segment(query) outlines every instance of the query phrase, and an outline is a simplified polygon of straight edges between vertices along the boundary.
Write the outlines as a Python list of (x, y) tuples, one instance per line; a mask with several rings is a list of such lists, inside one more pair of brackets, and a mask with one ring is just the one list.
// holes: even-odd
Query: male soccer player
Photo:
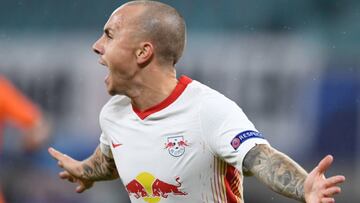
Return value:
[[(49, 131), (49, 127), (38, 108), (30, 101), (5, 78), (4, 76), (0, 75), (0, 143), (1, 145), (2, 131), (3, 125), (8, 122), (13, 124), (17, 127), (21, 129), (23, 133), (24, 147), (27, 150), (35, 150), (48, 139)], [(0, 189), (0, 203), (4, 203), (5, 201)]]
[(133, 1), (125, 4), (114, 11), (104, 27), (104, 33), (92, 47), (99, 56), (99, 62), (108, 68), (109, 74), (105, 80), (107, 91), (113, 96), (103, 108), (100, 115), (100, 124), (102, 131), (99, 146), (89, 158), (83, 161), (78, 161), (50, 147), (48, 152), (58, 161), (58, 165), (65, 170), (59, 173), (61, 178), (78, 183), (76, 191), (81, 192), (91, 187), (95, 181), (114, 179), (120, 177), (132, 202), (189, 202), (193, 203), (204, 202), (244, 202), (242, 183), (244, 175), (252, 175), (276, 192), (299, 201), (311, 203), (330, 203), (335, 201), (333, 196), (341, 191), (337, 185), (345, 180), (344, 176), (336, 176), (325, 178), (324, 173), (334, 159), (330, 156), (325, 157), (313, 171), (309, 174), (290, 158), (270, 146), (268, 142), (257, 130), (238, 106), (218, 92), (186, 76), (176, 77), (175, 65), (182, 54), (185, 43), (185, 22), (175, 9), (163, 3), (152, 1)]

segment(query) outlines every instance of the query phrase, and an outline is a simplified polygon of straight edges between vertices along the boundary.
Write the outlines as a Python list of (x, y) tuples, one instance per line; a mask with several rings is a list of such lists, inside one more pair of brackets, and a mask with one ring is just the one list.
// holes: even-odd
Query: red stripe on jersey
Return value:
[(228, 165), (226, 173), (226, 175), (224, 178), (226, 190), (227, 203), (238, 203), (242, 202), (241, 189), (241, 177), (239, 172), (237, 169), (230, 165)]
[(179, 82), (178, 83), (170, 95), (164, 100), (160, 103), (144, 111), (140, 111), (139, 109), (134, 106), (132, 106), (134, 112), (143, 120), (150, 115), (159, 111), (160, 111), (165, 108), (171, 104), (183, 93), (186, 88), (188, 84), (192, 82), (192, 79), (184, 75), (179, 78)]

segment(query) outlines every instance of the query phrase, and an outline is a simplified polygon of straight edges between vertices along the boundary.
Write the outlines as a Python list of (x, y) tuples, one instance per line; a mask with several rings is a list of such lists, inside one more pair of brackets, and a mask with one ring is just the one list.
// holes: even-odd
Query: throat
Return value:
[(179, 80), (179, 82), (176, 80), (173, 85), (165, 86), (169, 88), (165, 91), (145, 91), (140, 97), (132, 98), (132, 107), (134, 111), (141, 119), (145, 119), (146, 117), (163, 109), (167, 107), (177, 100), (178, 97), (183, 93), (187, 86), (192, 80), (186, 76), (182, 76)]
[(147, 110), (160, 104), (169, 97), (175, 88), (177, 84), (177, 82), (174, 84), (170, 85), (165, 88), (156, 89), (152, 88), (147, 88), (142, 90), (141, 93), (134, 97), (131, 97), (131, 99), (133, 107), (142, 112)]

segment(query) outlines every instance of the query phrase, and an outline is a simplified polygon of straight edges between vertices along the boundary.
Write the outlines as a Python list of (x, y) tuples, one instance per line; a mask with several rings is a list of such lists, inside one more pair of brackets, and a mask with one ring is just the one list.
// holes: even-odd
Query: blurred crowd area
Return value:
[[(355, 192), (360, 185), (360, 62), (359, 58), (360, 50), (360, 2), (355, 0), (342, 1), (328, 0), (287, 1), (283, 0), (253, 1), (246, 0), (236, 1), (170, 1), (163, 1), (175, 7), (183, 14), (188, 26), (187, 46), (183, 57), (177, 65), (178, 76), (184, 74), (221, 92), (238, 103), (258, 129), (264, 134), (273, 146), (291, 156), (307, 170), (311, 170), (325, 154), (335, 155), (335, 162), (328, 174), (343, 174), (348, 177), (337, 202), (360, 202), (360, 194)], [(56, 162), (47, 154), (47, 147), (52, 146), (77, 159), (84, 159), (92, 153), (99, 141), (100, 129), (98, 123), (98, 114), (109, 97), (105, 91), (104, 80), (108, 70), (97, 63), (97, 57), (91, 50), (91, 46), (101, 34), (103, 26), (112, 11), (125, 1), (97, 1), (93, 0), (57, 1), (14, 1), (0, 0), (0, 74), (4, 75), (20, 89), (42, 109), (52, 126), (50, 142), (39, 151), (28, 153), (21, 148), (19, 131), (10, 125), (4, 129), (2, 150), (0, 154), (0, 184), (9, 203), (66, 203), (129, 202), (120, 180), (95, 184), (93, 189), (82, 194), (75, 194), (75, 186), (57, 179), (58, 168)], [(295, 202), (275, 194), (252, 178), (244, 178), (245, 198), (247, 203)]]

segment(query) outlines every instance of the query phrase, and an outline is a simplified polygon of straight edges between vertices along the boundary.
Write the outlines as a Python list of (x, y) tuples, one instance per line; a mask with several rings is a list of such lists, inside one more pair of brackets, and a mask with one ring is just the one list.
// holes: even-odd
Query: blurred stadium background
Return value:
[[(285, 0), (173, 1), (163, 1), (177, 8), (185, 18), (188, 28), (188, 41), (184, 56), (177, 66), (178, 74), (186, 74), (220, 91), (237, 102), (255, 124), (266, 136), (273, 146), (288, 154), (308, 170), (312, 169), (322, 156), (332, 153), (335, 157), (335, 162), (329, 174), (343, 173), (348, 177), (337, 202), (360, 202), (358, 188), (360, 184), (360, 66), (360, 0), (314, 0), (290, 1)], [(34, 0), (0, 0), (0, 73), (6, 76), (40, 106), (46, 113), (53, 125), (53, 130), (50, 145), (78, 159), (82, 159), (90, 155), (97, 144), (100, 131), (98, 123), (98, 113), (109, 97), (105, 91), (103, 81), (107, 70), (97, 63), (97, 57), (91, 52), (91, 45), (102, 33), (103, 26), (112, 11), (125, 1), (66, 0), (60, 1)], [(74, 192), (74, 186), (58, 179), (56, 162), (47, 155), (47, 145), (40, 152), (26, 153), (18, 145), (19, 134), (9, 126), (5, 132), (3, 148), (0, 157), (0, 181), (10, 203), (68, 203), (129, 202), (120, 181), (98, 183), (92, 190), (79, 195)], [(245, 200), (249, 203), (275, 203), (295, 202), (274, 193), (260, 184), (253, 178), (245, 178)]]

